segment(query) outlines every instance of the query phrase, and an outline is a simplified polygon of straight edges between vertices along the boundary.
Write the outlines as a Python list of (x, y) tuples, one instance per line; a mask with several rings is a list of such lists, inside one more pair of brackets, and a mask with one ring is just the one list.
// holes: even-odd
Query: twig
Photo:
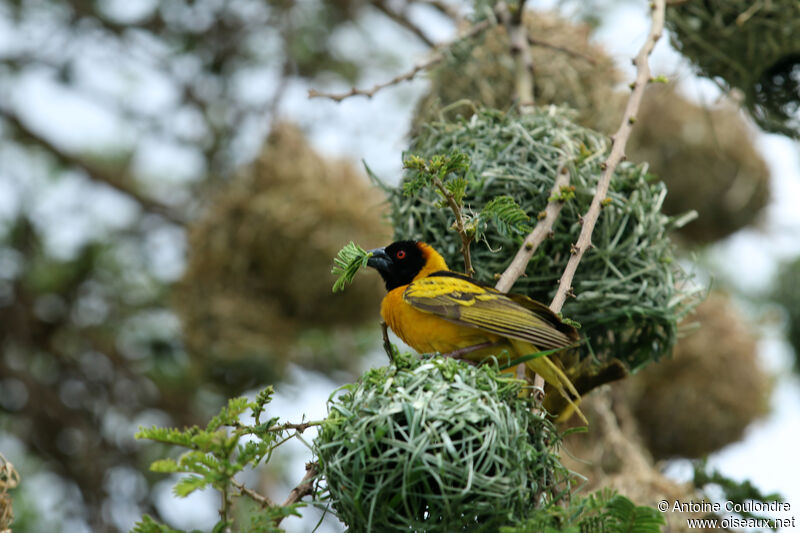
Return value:
[(453, 5), (443, 1), (437, 0), (411, 0), (412, 3), (427, 5), (433, 7), (441, 13), (447, 16), (455, 23), (457, 28), (461, 27), (464, 21), (464, 15)]
[(29, 127), (14, 113), (4, 108), (0, 108), (0, 116), (19, 132), (23, 139), (42, 148), (54, 156), (64, 165), (81, 169), (94, 181), (100, 182), (130, 197), (140, 204), (143, 209), (160, 215), (177, 224), (185, 224), (186, 220), (171, 207), (156, 200), (142, 194), (131, 185), (132, 177), (110, 171), (70, 153), (65, 151)]
[[(313, 462), (306, 463), (306, 474), (298, 485), (294, 488), (293, 488), (288, 497), (281, 507), (286, 507), (297, 502), (307, 495), (312, 494), (313, 490), (313, 479), (318, 475), (317, 463)], [(282, 518), (276, 521), (279, 524)]]
[(555, 50), (586, 61), (592, 65), (596, 65), (597, 61), (587, 54), (541, 40), (528, 35), (527, 38), (528, 43), (533, 46), (538, 46)]
[(601, 203), (606, 197), (612, 175), (618, 164), (625, 157), (624, 152), (644, 91), (650, 79), (650, 70), (647, 59), (660, 38), (664, 27), (665, 0), (655, 0), (651, 5), (652, 13), (652, 25), (648, 37), (634, 60), (637, 70), (636, 78), (631, 86), (632, 90), (625, 109), (620, 127), (612, 138), (612, 150), (603, 165), (603, 174), (600, 179), (589, 209), (584, 216), (581, 232), (577, 242), (572, 248), (572, 254), (561, 277), (558, 289), (550, 307), (555, 313), (560, 311), (571, 288), (572, 280), (583, 255), (591, 245), (591, 235), (600, 213)]
[[(409, 71), (399, 75), (386, 82), (376, 84), (370, 89), (359, 89), (353, 86), (348, 92), (342, 93), (328, 93), (311, 89), (308, 92), (308, 98), (327, 98), (339, 102), (347, 98), (359, 95), (371, 98), (379, 91), (385, 88), (402, 82), (411, 80), (420, 72), (431, 68), (445, 59), (445, 52), (438, 52), (425, 61), (417, 64)], [(487, 19), (476, 24), (458, 40), (468, 39), (476, 36), (487, 29), (491, 24)], [(444, 46), (445, 51), (453, 44), (452, 42)]]
[(382, 321), (381, 324), (382, 331), (383, 345), (385, 351), (390, 361), (390, 363), (394, 363), (394, 350), (388, 335), (388, 325)]
[(278, 425), (272, 426), (266, 430), (269, 432), (276, 432), (283, 431), (288, 429), (292, 429), (296, 430), (301, 433), (310, 427), (321, 425), (323, 423), (322, 419), (317, 421), (311, 421), (300, 423), (286, 423)]
[(390, 8), (386, 3), (385, 0), (374, 0), (370, 3), (394, 22), (410, 31), (428, 46), (433, 49), (436, 46), (434, 42), (415, 24), (407, 17), (405, 13), (399, 13)]
[(569, 186), (569, 172), (565, 167), (558, 174), (551, 190), (550, 199), (544, 211), (544, 217), (539, 220), (534, 228), (526, 238), (512, 261), (500, 277), (495, 287), (499, 291), (506, 293), (510, 291), (513, 285), (525, 271), (527, 265), (540, 244), (550, 235), (554, 223), (565, 203), (557, 199), (562, 187)]
[(456, 201), (453, 193), (446, 188), (441, 180), (437, 177), (433, 177), (432, 183), (437, 187), (444, 197), (455, 216), (455, 221), (456, 229), (462, 241), (462, 253), (464, 258), (465, 272), (466, 276), (471, 276), (475, 272), (472, 267), (470, 249), (470, 244), (473, 239), (467, 232), (465, 227), (461, 208)]
[(258, 493), (247, 487), (242, 483), (239, 482), (232, 478), (230, 481), (232, 485), (238, 489), (241, 493), (246, 495), (259, 504), (260, 506), (265, 508), (270, 507), (276, 507), (276, 503), (267, 497)]

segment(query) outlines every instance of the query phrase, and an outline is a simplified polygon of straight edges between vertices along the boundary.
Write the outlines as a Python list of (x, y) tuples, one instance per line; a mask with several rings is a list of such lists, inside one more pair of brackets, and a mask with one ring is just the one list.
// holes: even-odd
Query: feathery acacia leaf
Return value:
[(351, 241), (340, 250), (334, 260), (334, 265), (330, 273), (339, 276), (333, 286), (333, 292), (337, 292), (343, 290), (346, 285), (351, 283), (358, 270), (367, 266), (367, 262), (372, 254)]

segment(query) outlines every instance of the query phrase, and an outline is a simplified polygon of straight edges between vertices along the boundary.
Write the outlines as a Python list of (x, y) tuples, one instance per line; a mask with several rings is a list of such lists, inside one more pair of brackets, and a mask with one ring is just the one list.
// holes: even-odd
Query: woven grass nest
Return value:
[(671, 7), (667, 11), (667, 24), (671, 32), (673, 45), (694, 64), (701, 75), (711, 78), (725, 90), (737, 88), (743, 92), (746, 106), (760, 126), (766, 130), (795, 137), (800, 136), (800, 3), (795, 0), (690, 0)]
[(691, 103), (684, 98), (671, 86), (651, 86), (646, 93), (626, 152), (632, 161), (648, 162), (651, 171), (666, 183), (669, 191), (664, 204), (664, 211), (669, 214), (679, 214), (693, 209), (699, 213), (698, 219), (681, 229), (680, 235), (696, 243), (708, 243), (723, 238), (744, 227), (753, 224), (769, 200), (770, 188), (768, 167), (755, 147), (752, 131), (729, 101), (710, 108)]
[(314, 445), (334, 510), (351, 531), (409, 532), (497, 531), (499, 527), (528, 516), (531, 512), (558, 497), (568, 476), (556, 453), (558, 438), (553, 425), (532, 411), (533, 401), (528, 394), (520, 397), (522, 383), (488, 365), (477, 367), (449, 358), (420, 359), (410, 355), (400, 355), (392, 366), (367, 371), (358, 383), (344, 388), (344, 393), (328, 402), (329, 414)]
[[(668, 352), (676, 341), (677, 322), (697, 301), (697, 290), (687, 284), (685, 274), (673, 261), (673, 249), (668, 234), (680, 221), (661, 212), (667, 188), (647, 173), (644, 166), (623, 162), (612, 177), (608, 199), (593, 233), (593, 248), (586, 252), (572, 284), (577, 297), (569, 299), (562, 310), (565, 316), (582, 323), (581, 336), (590, 341), (583, 346), (584, 354), (592, 352), (601, 359), (619, 358), (634, 370)], [(471, 162), (465, 205), (477, 212), (494, 197), (510, 194), (533, 220), (546, 205), (556, 174), (562, 166), (570, 172), (570, 184), (576, 187), (576, 198), (567, 202), (556, 221), (552, 237), (544, 241), (528, 265), (527, 272), (512, 289), (545, 303), (551, 301), (581, 227), (580, 217), (588, 209), (608, 148), (606, 136), (574, 124), (570, 111), (549, 106), (523, 116), (483, 110), (466, 121), (427, 124), (423, 133), (413, 141), (410, 152), (426, 158), (456, 149), (469, 155)], [(402, 185), (387, 189), (396, 239), (421, 239), (439, 249), (453, 270), (463, 268), (459, 237), (451, 230), (452, 212), (438, 207), (436, 195), (429, 190), (410, 198), (402, 193)], [(519, 248), (523, 235), (503, 233), (490, 225), (485, 241), (472, 244), (472, 258), (477, 278), (493, 284), (495, 275), (503, 272)]]
[[(577, 123), (609, 133), (618, 126), (620, 106), (614, 103), (620, 101), (613, 89), (623, 79), (612, 60), (600, 46), (590, 41), (591, 28), (584, 24), (576, 24), (562, 18), (555, 13), (526, 11), (524, 21), (530, 37), (548, 43), (551, 47), (532, 45), (530, 49), (535, 69), (535, 102), (541, 105), (555, 104), (568, 106), (578, 110)], [(413, 121), (412, 132), (417, 132), (423, 122), (441, 119), (441, 109), (465, 98), (480, 106), (505, 110), (512, 106), (514, 86), (514, 60), (509, 52), (510, 44), (508, 34), (503, 26), (499, 25), (488, 30), (479, 38), (456, 49), (444, 64), (431, 72), (431, 91), (419, 102)], [(469, 106), (455, 106), (443, 116), (448, 119), (470, 115), (474, 109)], [(576, 53), (571, 54), (553, 48), (560, 47)]]
[(757, 339), (752, 328), (733, 306), (729, 298), (721, 294), (712, 294), (698, 307), (695, 317), (699, 328), (680, 340), (676, 346), (673, 357), (650, 367), (630, 380), (631, 398), (640, 433), (647, 447), (656, 459), (673, 457), (700, 458), (741, 439), (747, 426), (768, 412), (771, 381), (758, 364), (757, 355)]
[(222, 373), (222, 381), (279, 379), (288, 358), (294, 358), (319, 369), (342, 367), (365, 347), (353, 328), (374, 317), (374, 306), (382, 293), (379, 281), (365, 279), (342, 294), (332, 295), (331, 259), (345, 241), (380, 242), (388, 239), (388, 228), (381, 223), (381, 196), (349, 162), (321, 158), (297, 128), (289, 124), (279, 124), (273, 129), (259, 158), (219, 192), (207, 213), (189, 228), (189, 262), (182, 280), (176, 285), (173, 302), (183, 322), (185, 340), (191, 353)]

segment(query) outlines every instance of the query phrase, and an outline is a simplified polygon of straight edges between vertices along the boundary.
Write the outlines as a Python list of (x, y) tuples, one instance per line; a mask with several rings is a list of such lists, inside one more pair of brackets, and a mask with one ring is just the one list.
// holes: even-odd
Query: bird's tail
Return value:
[[(528, 369), (542, 376), (546, 383), (554, 387), (566, 401), (570, 407), (584, 422), (588, 424), (587, 420), (581, 411), (578, 406), (581, 400), (580, 394), (562, 369), (554, 363), (546, 356), (542, 356), (531, 359), (526, 362)], [(537, 351), (535, 347), (528, 343), (518, 341), (514, 342), (517, 353), (534, 353)]]

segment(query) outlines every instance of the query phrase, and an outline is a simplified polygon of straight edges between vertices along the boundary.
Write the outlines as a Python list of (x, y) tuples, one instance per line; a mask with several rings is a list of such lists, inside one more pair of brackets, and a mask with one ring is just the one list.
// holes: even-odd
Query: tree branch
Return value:
[(462, 252), (464, 259), (465, 273), (468, 277), (475, 273), (471, 263), (470, 245), (473, 238), (467, 232), (464, 223), (462, 211), (452, 192), (449, 191), (438, 177), (433, 177), (433, 184), (437, 187), (444, 197), (455, 216), (455, 221), (456, 229), (462, 241)]
[[(318, 465), (314, 462), (310, 462), (306, 464), (306, 474), (298, 485), (294, 488), (292, 490), (287, 498), (282, 505), (283, 508), (298, 502), (304, 497), (313, 493), (313, 479), (318, 475)], [(277, 520), (276, 526), (282, 519), (282, 518)]]
[(651, 4), (652, 14), (652, 24), (648, 37), (634, 60), (637, 70), (636, 80), (631, 84), (632, 91), (627, 103), (620, 127), (612, 138), (612, 150), (603, 165), (603, 174), (600, 179), (589, 209), (583, 217), (582, 229), (577, 242), (572, 248), (572, 254), (561, 277), (558, 289), (550, 307), (555, 313), (560, 311), (571, 288), (571, 283), (579, 263), (585, 252), (591, 245), (591, 236), (600, 213), (601, 203), (606, 197), (612, 175), (618, 164), (625, 156), (624, 152), (646, 87), (650, 79), (650, 71), (648, 59), (655, 45), (660, 38), (664, 28), (665, 0), (656, 0)]
[(539, 46), (561, 52), (573, 57), (585, 60), (592, 65), (596, 65), (597, 61), (590, 56), (581, 52), (547, 42), (528, 35), (527, 38), (528, 44), (532, 46)]
[[(445, 52), (437, 52), (426, 61), (417, 64), (408, 72), (398, 75), (386, 82), (376, 84), (370, 89), (359, 89), (353, 86), (348, 92), (340, 93), (328, 93), (309, 88), (308, 95), (309, 98), (327, 98), (339, 102), (347, 98), (359, 95), (371, 98), (379, 91), (387, 87), (406, 81), (413, 79), (418, 73), (429, 69), (444, 60), (445, 56)], [(476, 36), (487, 29), (491, 24), (487, 19), (476, 24), (458, 40), (468, 39)], [(443, 49), (447, 50), (455, 41), (444, 46)]]
[(273, 507), (278, 506), (271, 499), (247, 487), (243, 484), (231, 478), (230, 483), (243, 494), (247, 496), (264, 508)]
[(514, 77), (516, 98), (521, 112), (526, 113), (532, 111), (534, 104), (534, 66), (528, 43), (527, 29), (524, 24), (523, 19), (525, 0), (520, 0), (518, 8), (512, 15), (505, 2), (500, 2), (497, 7), (499, 16), (507, 30), (510, 40), (510, 52), (515, 64), (515, 73)]
[(98, 165), (85, 160), (62, 149), (29, 127), (14, 113), (4, 108), (0, 108), (0, 116), (14, 128), (26, 142), (36, 145), (50, 153), (64, 165), (81, 169), (93, 180), (104, 184), (130, 197), (140, 204), (143, 209), (160, 215), (177, 224), (185, 224), (185, 219), (171, 207), (141, 193), (131, 185), (133, 178), (125, 175), (120, 176)]
[(551, 190), (550, 198), (544, 212), (544, 217), (539, 220), (534, 228), (526, 238), (512, 261), (500, 277), (495, 287), (499, 291), (506, 293), (510, 291), (513, 285), (524, 273), (528, 263), (540, 244), (551, 234), (553, 225), (565, 202), (558, 199), (561, 189), (569, 185), (569, 171), (564, 167), (558, 174)]
[(321, 425), (324, 421), (321, 420), (317, 421), (311, 421), (300, 423), (286, 423), (278, 425), (272, 426), (266, 430), (269, 432), (276, 432), (283, 431), (288, 429), (292, 429), (296, 430), (301, 433), (310, 427), (315, 426)]
[(370, 3), (394, 22), (410, 31), (429, 47), (433, 48), (437, 45), (423, 32), (421, 28), (412, 22), (405, 13), (399, 13), (391, 9), (387, 4), (385, 0), (374, 0)]

